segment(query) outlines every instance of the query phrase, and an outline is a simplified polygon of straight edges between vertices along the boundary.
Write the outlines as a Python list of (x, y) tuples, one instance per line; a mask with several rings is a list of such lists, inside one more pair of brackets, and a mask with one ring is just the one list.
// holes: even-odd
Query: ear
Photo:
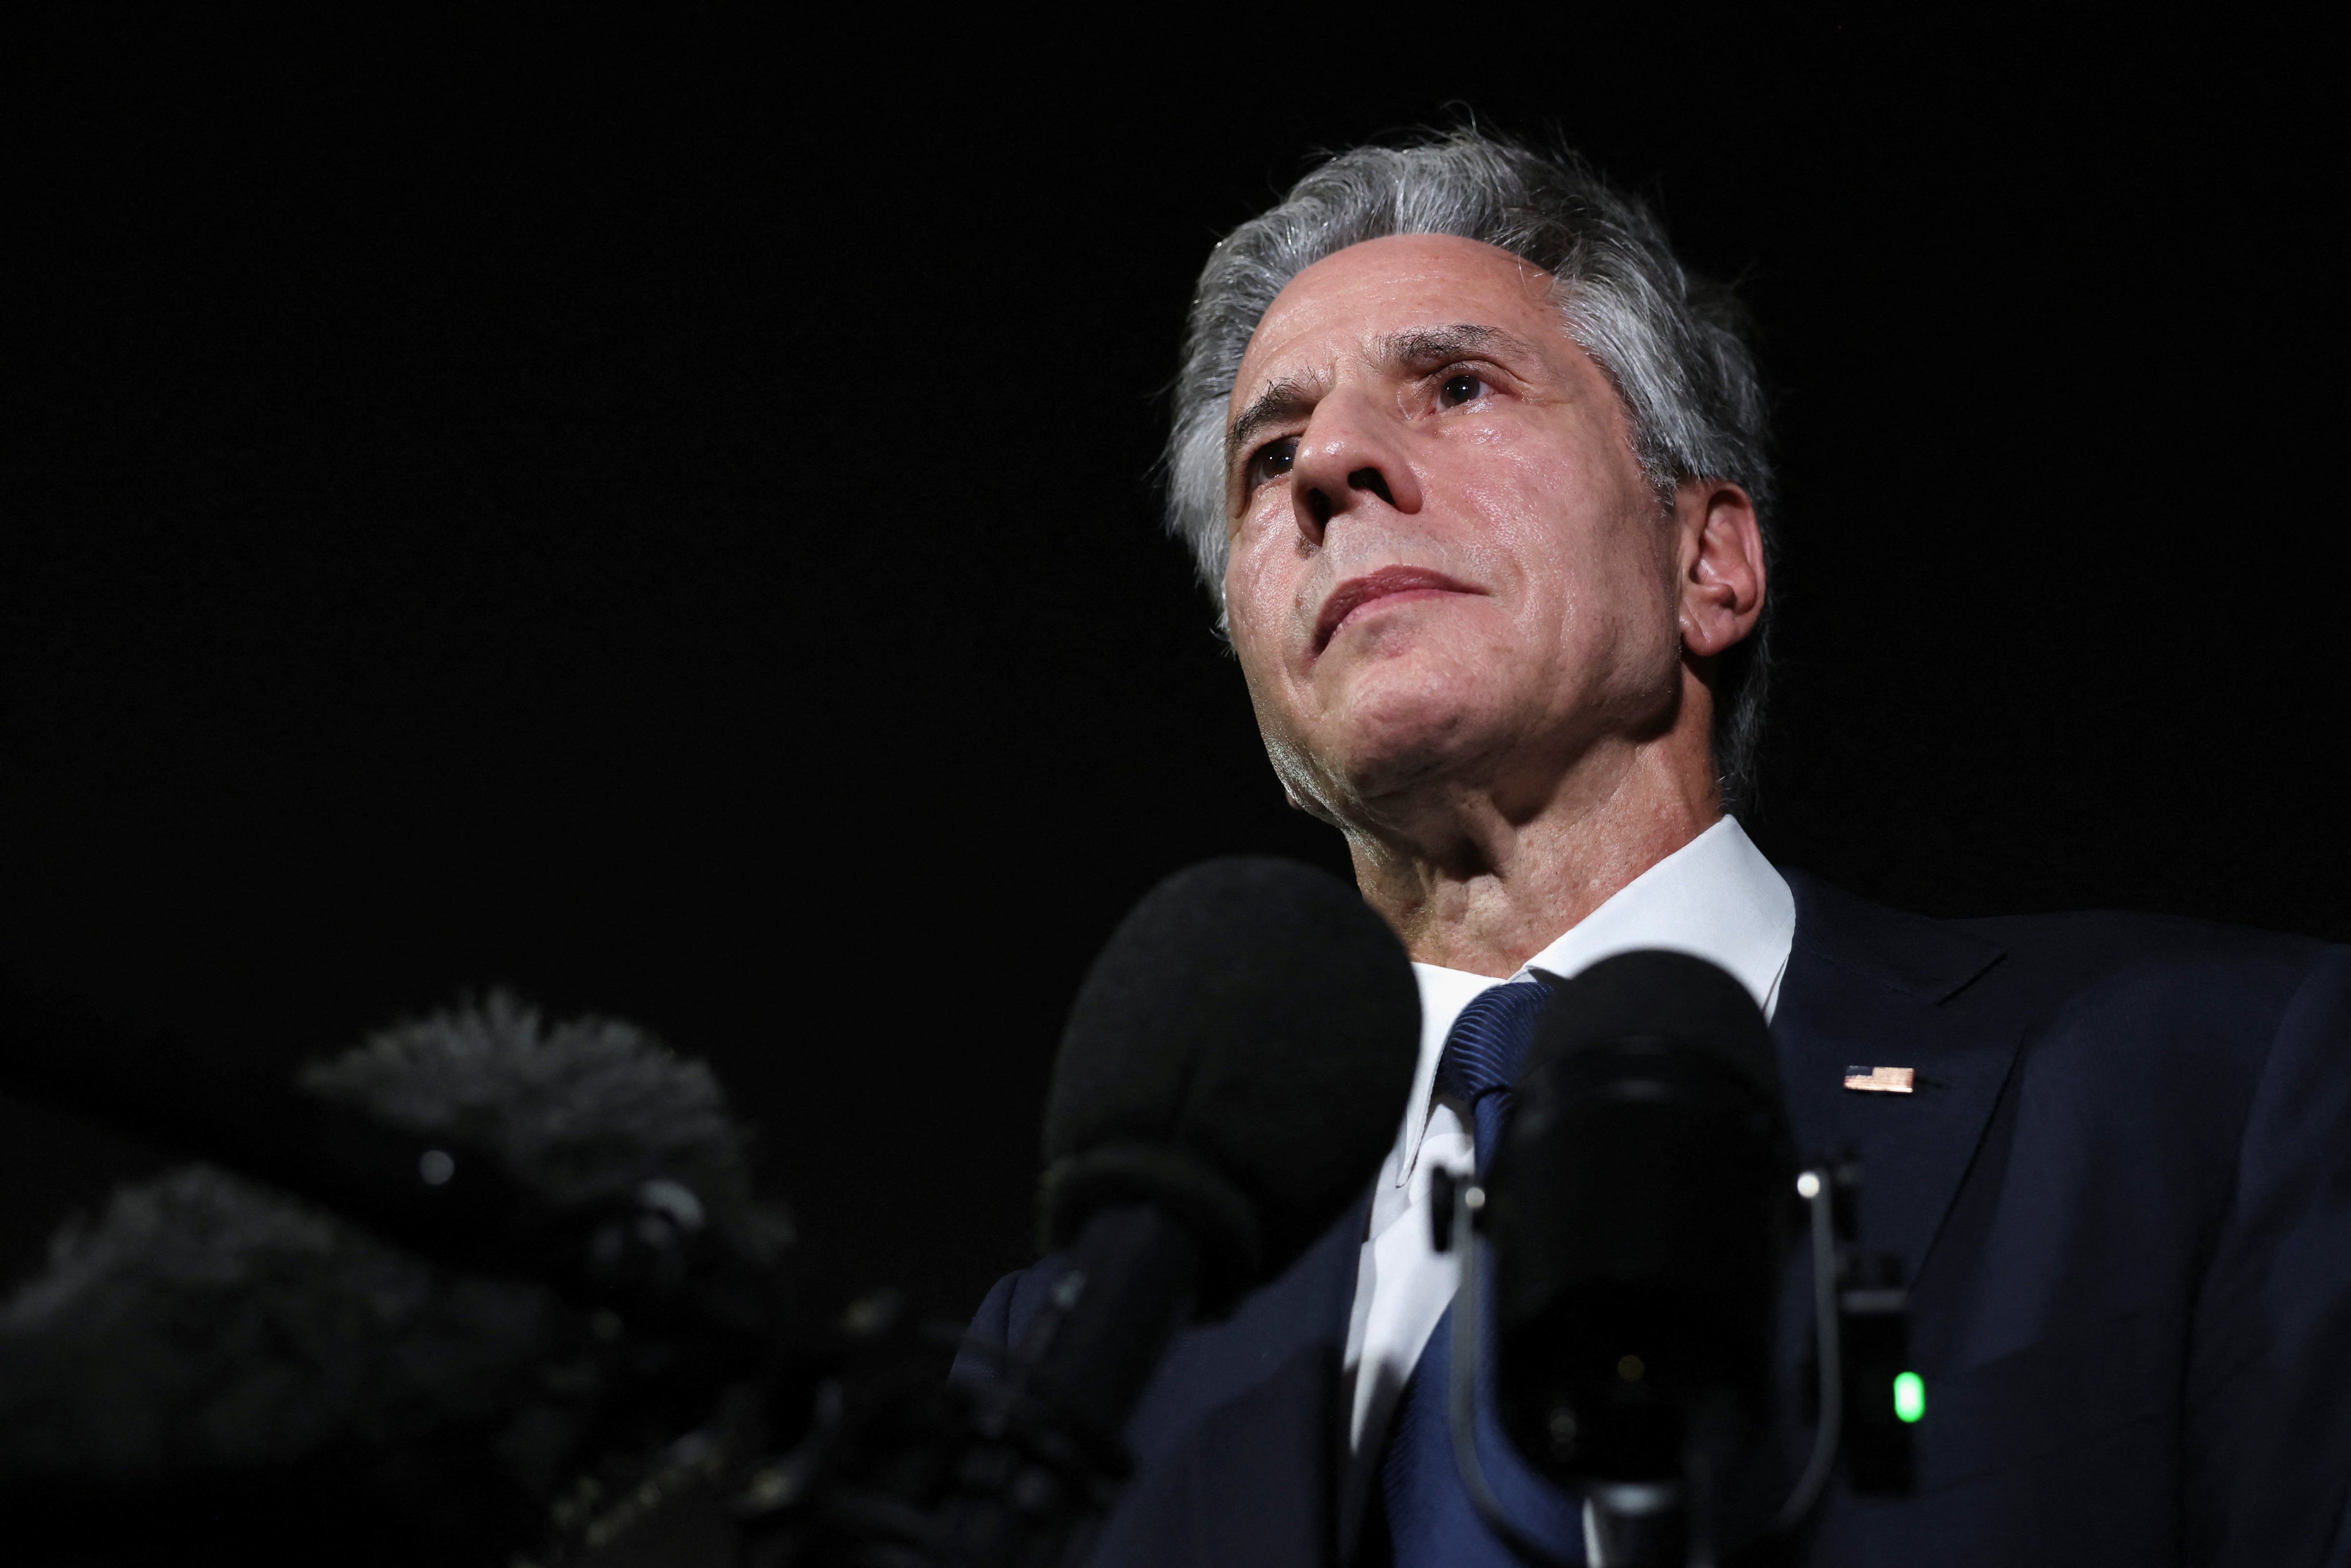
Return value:
[(1677, 620), (1684, 649), (1697, 658), (1716, 656), (1749, 635), (1760, 616), (1767, 587), (1760, 526), (1750, 497), (1739, 486), (1719, 481), (1688, 481), (1680, 486), (1676, 500), (1680, 599)]

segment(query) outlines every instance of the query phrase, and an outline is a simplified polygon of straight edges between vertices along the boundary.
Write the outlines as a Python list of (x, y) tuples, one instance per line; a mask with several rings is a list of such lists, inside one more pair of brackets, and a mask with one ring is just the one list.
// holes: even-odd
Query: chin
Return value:
[(1352, 794), (1368, 800), (1410, 789), (1424, 780), (1454, 773), (1495, 742), (1500, 702), (1489, 682), (1463, 678), (1463, 672), (1444, 662), (1418, 668), (1419, 661), (1389, 661), (1350, 682), (1343, 706), (1332, 717), (1320, 750)]

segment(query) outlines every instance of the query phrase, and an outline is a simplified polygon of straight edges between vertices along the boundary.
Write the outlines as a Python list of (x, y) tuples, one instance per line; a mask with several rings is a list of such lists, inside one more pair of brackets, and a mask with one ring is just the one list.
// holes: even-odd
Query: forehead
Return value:
[(1245, 352), (1231, 396), (1236, 405), (1270, 378), (1317, 372), (1399, 331), (1469, 321), (1498, 327), (1536, 342), (1544, 342), (1543, 329), (1560, 329), (1548, 275), (1499, 246), (1450, 235), (1390, 235), (1348, 246), (1299, 272), (1262, 316)]

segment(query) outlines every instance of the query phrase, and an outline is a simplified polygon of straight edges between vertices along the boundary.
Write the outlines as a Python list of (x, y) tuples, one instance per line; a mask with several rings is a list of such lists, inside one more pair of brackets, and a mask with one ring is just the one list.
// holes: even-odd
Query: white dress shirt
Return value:
[[(1435, 1075), (1446, 1036), (1468, 1002), (1502, 979), (1416, 962), (1422, 1012), (1421, 1047), (1414, 1085), (1398, 1138), (1376, 1180), (1343, 1364), (1352, 1399), (1346, 1519), (1356, 1519), (1395, 1402), (1456, 1288), (1455, 1260), (1433, 1249), (1429, 1192), (1433, 1169), (1440, 1166), (1464, 1175), (1473, 1167), (1472, 1132), (1453, 1104), (1434, 1096)], [(1741, 981), (1771, 1017), (1791, 950), (1795, 923), (1794, 899), (1786, 883), (1731, 818), (1726, 817), (1631, 882), (1508, 978), (1523, 981), (1535, 968), (1567, 977), (1610, 956), (1642, 948), (1668, 948), (1710, 960)]]

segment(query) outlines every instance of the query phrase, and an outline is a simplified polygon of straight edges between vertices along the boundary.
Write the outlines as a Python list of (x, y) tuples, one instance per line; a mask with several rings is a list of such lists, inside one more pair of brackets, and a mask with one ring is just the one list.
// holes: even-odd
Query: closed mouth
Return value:
[(1313, 653), (1319, 657), (1343, 624), (1357, 612), (1380, 600), (1410, 593), (1433, 592), (1472, 594), (1483, 591), (1437, 572), (1423, 568), (1394, 566), (1341, 583), (1324, 601), (1314, 626)]

